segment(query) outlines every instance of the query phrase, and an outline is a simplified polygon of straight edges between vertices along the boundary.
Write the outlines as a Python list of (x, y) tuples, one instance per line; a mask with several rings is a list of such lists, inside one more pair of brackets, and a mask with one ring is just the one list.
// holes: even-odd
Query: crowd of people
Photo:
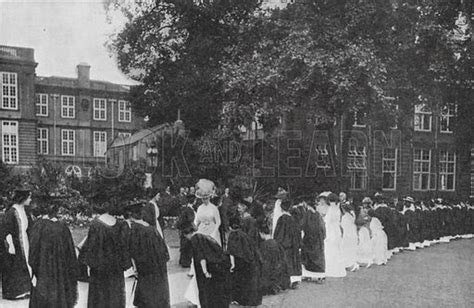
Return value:
[[(315, 195), (293, 198), (280, 186), (272, 201), (262, 202), (251, 197), (232, 195), (227, 187), (222, 196), (217, 197), (214, 182), (202, 178), (192, 190), (180, 189), (180, 194), (174, 198), (179, 206), (174, 208), (178, 216), (176, 226), (180, 233), (180, 265), (189, 269), (190, 281), (184, 296), (192, 303), (201, 307), (227, 307), (231, 304), (247, 306), (259, 306), (263, 296), (298, 287), (302, 280), (323, 283), (327, 277), (345, 277), (348, 271), (356, 271), (363, 267), (386, 264), (393, 255), (405, 251), (410, 251), (459, 238), (472, 238), (474, 233), (474, 206), (467, 203), (448, 204), (439, 198), (423, 204), (406, 195), (400, 203), (391, 204), (379, 193), (363, 199), (359, 206), (348, 200), (345, 193), (324, 192)], [(167, 211), (159, 193), (149, 200), (137, 200), (127, 203), (118, 213), (98, 192), (94, 208), (97, 215), (91, 223), (87, 237), (75, 247), (69, 228), (57, 218), (60, 204), (53, 199), (33, 217), (28, 210), (32, 194), (31, 190), (23, 188), (15, 191), (11, 206), (7, 209), (0, 225), (0, 249), (3, 295), (5, 299), (30, 298), (29, 307), (74, 307), (78, 296), (77, 281), (84, 278), (89, 282), (88, 307), (126, 307), (125, 276), (135, 277), (133, 304), (138, 307), (170, 307), (167, 263), (170, 258), (163, 231), (163, 212)]]

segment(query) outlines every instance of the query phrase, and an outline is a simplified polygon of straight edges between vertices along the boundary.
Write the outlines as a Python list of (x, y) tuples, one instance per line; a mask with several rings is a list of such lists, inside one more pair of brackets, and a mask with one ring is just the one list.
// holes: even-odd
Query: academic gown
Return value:
[(190, 267), (192, 258), (192, 248), (189, 240), (185, 236), (182, 232), (185, 229), (192, 226), (195, 218), (195, 214), (194, 210), (190, 207), (186, 206), (181, 208), (181, 211), (177, 223), (176, 227), (180, 232), (180, 250), (179, 264), (184, 267)]
[(420, 231), (418, 225), (418, 221), (416, 215), (414, 211), (410, 209), (409, 209), (407, 210), (406, 210), (404, 215), (405, 215), (408, 227), (407, 239), (409, 243), (413, 243), (417, 242), (418, 238), (418, 234)]
[(90, 271), (88, 301), (88, 308), (116, 308), (125, 307), (125, 292), (124, 271), (132, 266), (129, 258), (126, 245), (121, 235), (121, 223), (116, 223), (113, 225), (108, 225), (98, 218), (91, 223), (87, 239), (80, 252), (79, 259), (90, 267)]
[[(228, 307), (230, 304), (230, 279), (229, 275), (230, 263), (229, 258), (224, 252), (220, 244), (213, 238), (207, 234), (195, 233), (191, 239), (191, 243), (192, 247), (195, 273), (197, 282), (200, 304), (202, 308), (207, 308)], [(201, 260), (206, 260), (207, 270), (213, 277), (209, 278), (205, 277), (201, 267)]]
[(298, 223), (292, 216), (287, 214), (282, 214), (278, 220), (275, 230), (274, 239), (282, 246), (284, 250), (290, 276), (301, 276), (302, 272), (300, 251), (299, 253), (301, 242), (301, 232)]
[(32, 287), (31, 297), (29, 305), (30, 308), (73, 308), (78, 297), (77, 284), (78, 264), (73, 241), (70, 230), (64, 223), (47, 219), (40, 219), (34, 225), (31, 231), (29, 261), (33, 274), (36, 278), (36, 286)]
[(307, 271), (321, 273), (325, 272), (324, 242), (326, 235), (325, 225), (324, 221), (318, 212), (307, 210), (302, 221), (302, 230), (304, 234), (302, 241), (301, 257), (302, 263)]
[[(15, 207), (12, 207), (6, 211), (4, 219), (4, 234), (6, 238), (10, 234), (15, 250), (15, 254), (10, 254), (7, 247), (6, 250), (6, 254), (3, 259), (2, 287), (4, 299), (13, 299), (20, 295), (24, 294), (30, 291), (31, 283), (31, 278), (27, 263), (27, 257), (25, 254), (25, 248), (30, 245), (28, 238), (24, 238), (24, 234), (20, 231), (21, 221), (18, 212)], [(29, 235), (31, 227), (33, 223), (31, 217), (25, 208), (28, 223), (27, 232), (27, 236)]]
[(131, 257), (134, 261), (138, 275), (138, 279), (135, 292), (134, 305), (139, 308), (170, 307), (170, 301), (169, 286), (167, 270), (167, 263), (170, 259), (167, 247), (164, 240), (158, 232), (155, 227), (135, 222), (132, 222), (131, 226), (129, 251)]
[(254, 241), (242, 230), (238, 229), (230, 232), (228, 241), (227, 252), (234, 257), (235, 267), (231, 274), (232, 300), (237, 302), (241, 305), (248, 306), (257, 306), (262, 304), (262, 296), (260, 292), (260, 278), (261, 262)]
[(254, 246), (257, 246), (260, 237), (257, 224), (257, 220), (253, 217), (249, 215), (247, 216), (242, 217), (242, 225), (241, 230), (247, 234), (250, 238), (251, 241)]
[(288, 289), (290, 285), (290, 277), (285, 257), (285, 253), (283, 247), (273, 239), (260, 241), (259, 250), (262, 260), (262, 272), (260, 287), (262, 295), (273, 294), (279, 293), (277, 291)]

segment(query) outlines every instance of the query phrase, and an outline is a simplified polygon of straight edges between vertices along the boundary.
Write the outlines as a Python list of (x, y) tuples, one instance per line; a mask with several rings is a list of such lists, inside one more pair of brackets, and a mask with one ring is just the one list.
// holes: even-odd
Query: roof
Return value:
[(135, 133), (130, 137), (123, 139), (117, 136), (113, 141), (109, 148), (109, 149), (112, 148), (124, 146), (134, 144), (142, 140), (150, 135), (155, 133), (160, 132), (163, 130), (173, 128), (173, 125), (169, 124), (170, 123), (166, 123), (150, 128), (146, 128), (139, 131)]
[[(75, 88), (79, 88), (78, 82), (77, 78), (66, 77), (54, 76), (47, 77), (37, 76), (35, 80), (35, 84), (50, 86), (55, 86)], [(124, 85), (112, 83), (113, 82), (94, 80), (90, 80), (90, 87), (87, 89), (96, 90), (101, 90), (121, 92), (128, 93), (130, 89), (130, 85)]]

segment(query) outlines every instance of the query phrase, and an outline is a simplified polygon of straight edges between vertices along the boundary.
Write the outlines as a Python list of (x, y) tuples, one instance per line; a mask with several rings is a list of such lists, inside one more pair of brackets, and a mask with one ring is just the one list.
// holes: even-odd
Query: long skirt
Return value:
[(231, 275), (232, 289), (232, 301), (235, 301), (244, 306), (256, 306), (261, 305), (262, 301), (262, 297), (260, 291), (260, 285), (259, 281), (260, 275), (260, 268), (256, 260), (250, 263), (246, 262), (240, 258), (236, 258), (234, 271)]
[(139, 275), (133, 305), (139, 308), (150, 308), (161, 307), (165, 308), (170, 307), (169, 287), (168, 278), (166, 274), (166, 267), (164, 275)]
[(116, 271), (112, 272), (108, 271), (102, 271), (91, 268), (90, 272), (88, 302), (88, 308), (125, 308), (125, 284), (123, 271)]
[(22, 256), (18, 255), (6, 254), (3, 261), (2, 259), (3, 264), (2, 283), (3, 299), (15, 299), (16, 297), (30, 292), (31, 284), (31, 280), (26, 261)]
[(357, 248), (357, 262), (360, 264), (372, 264), (374, 259), (374, 255), (372, 243), (369, 230), (365, 227), (361, 227), (359, 230), (359, 242)]
[(373, 232), (372, 237), (372, 247), (374, 255), (374, 263), (378, 265), (381, 265), (386, 263), (390, 257), (390, 254), (387, 248), (387, 236), (383, 230)]

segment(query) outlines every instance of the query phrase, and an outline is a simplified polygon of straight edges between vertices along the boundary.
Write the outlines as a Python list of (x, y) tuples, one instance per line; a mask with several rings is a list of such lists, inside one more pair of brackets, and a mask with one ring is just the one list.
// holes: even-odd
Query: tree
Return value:
[[(175, 120), (177, 112), (181, 111), (182, 119), (193, 136), (200, 136), (210, 129), (217, 128), (223, 101), (222, 81), (218, 78), (221, 62), (230, 57), (229, 48), (241, 40), (238, 25), (246, 22), (258, 5), (258, 0), (202, 1), (180, 1), (163, 0), (143, 5), (120, 7), (129, 20), (123, 30), (112, 39), (111, 46), (118, 59), (119, 66), (127, 75), (140, 81), (143, 84), (132, 91), (132, 102), (139, 112), (150, 117), (150, 126)], [(111, 9), (117, 2), (109, 1), (106, 5)]]

